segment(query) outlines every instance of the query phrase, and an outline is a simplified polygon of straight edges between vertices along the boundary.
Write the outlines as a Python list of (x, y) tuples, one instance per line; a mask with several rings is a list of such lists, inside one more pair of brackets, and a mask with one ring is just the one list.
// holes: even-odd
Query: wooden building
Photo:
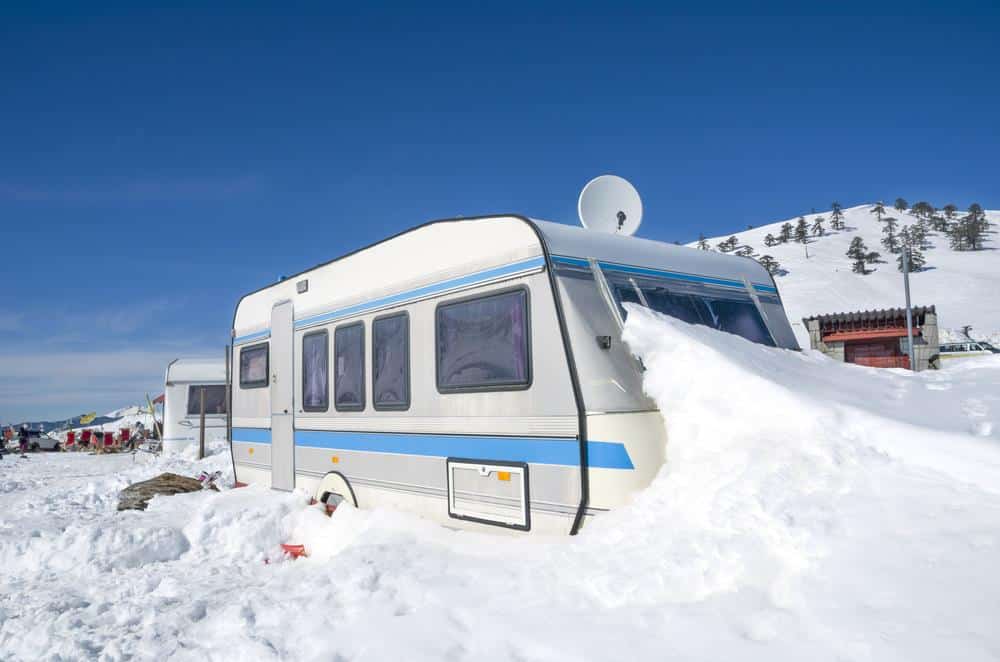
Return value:
[[(802, 319), (809, 333), (811, 347), (841, 361), (875, 367), (910, 368), (906, 327), (906, 312), (904, 308), (887, 309), (815, 316)], [(912, 308), (912, 325), (916, 371), (939, 367), (939, 345), (937, 320), (934, 306)]]

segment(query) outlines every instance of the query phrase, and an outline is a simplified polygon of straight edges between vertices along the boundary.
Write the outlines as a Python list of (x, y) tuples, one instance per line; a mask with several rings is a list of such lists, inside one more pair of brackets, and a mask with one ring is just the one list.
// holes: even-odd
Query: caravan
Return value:
[(227, 419), (226, 368), (224, 359), (175, 359), (166, 367), (163, 418), (163, 452), (169, 454), (176, 454), (197, 446), (200, 438), (201, 400), (204, 394), (205, 410), (205, 443), (227, 439)]
[(510, 215), (432, 221), (246, 295), (237, 304), (232, 331), (232, 455), (237, 481), (286, 490), (302, 488), (331, 505), (344, 501), (360, 507), (391, 506), (457, 526), (575, 534), (591, 516), (620, 505), (649, 483), (664, 462), (667, 442), (659, 411), (642, 390), (642, 367), (620, 340), (627, 301), (772, 346), (798, 349), (774, 281), (754, 260)]

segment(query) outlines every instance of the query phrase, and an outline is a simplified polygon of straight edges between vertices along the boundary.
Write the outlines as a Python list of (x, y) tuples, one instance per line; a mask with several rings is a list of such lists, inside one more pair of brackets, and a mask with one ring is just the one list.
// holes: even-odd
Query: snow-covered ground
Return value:
[[(3, 459), (0, 473), (0, 659), (357, 660), (995, 660), (1000, 658), (1000, 572), (1000, 358), (969, 359), (937, 372), (913, 373), (838, 364), (814, 352), (785, 352), (634, 309), (625, 336), (647, 366), (646, 389), (660, 404), (670, 439), (667, 463), (652, 485), (629, 505), (591, 522), (578, 537), (544, 539), (457, 532), (395, 511), (341, 509), (328, 519), (301, 494), (277, 494), (253, 487), (155, 499), (146, 512), (115, 513), (116, 492), (129, 483), (169, 470), (190, 474), (206, 469), (231, 471), (224, 447), (204, 461), (62, 454)], [(280, 542), (306, 543), (310, 558), (282, 561)]]
[[(818, 215), (825, 219), (826, 236), (810, 236), (808, 245), (792, 242), (766, 247), (763, 239), (769, 233), (777, 237), (784, 222), (796, 225), (798, 216), (734, 234), (739, 244), (751, 246), (758, 255), (772, 255), (788, 273), (775, 278), (788, 314), (801, 345), (808, 348), (808, 337), (801, 319), (812, 315), (905, 306), (902, 277), (897, 267), (896, 258), (881, 246), (882, 230), (870, 204), (844, 209), (845, 230), (830, 231), (830, 211), (825, 209), (803, 214), (810, 227)], [(928, 237), (933, 247), (925, 252), (927, 270), (911, 274), (911, 297), (914, 305), (936, 305), (944, 339), (950, 338), (965, 325), (973, 325), (973, 337), (1000, 341), (1000, 246), (996, 233), (1000, 225), (1000, 211), (985, 211), (992, 227), (983, 251), (953, 251), (943, 234), (933, 233)], [(846, 252), (854, 236), (861, 236), (868, 249), (882, 253), (885, 263), (874, 265), (875, 272), (865, 275), (853, 274)], [(917, 219), (908, 213), (898, 211), (889, 206), (886, 214), (897, 219), (899, 228), (916, 223)], [(730, 235), (707, 239), (712, 248)]]

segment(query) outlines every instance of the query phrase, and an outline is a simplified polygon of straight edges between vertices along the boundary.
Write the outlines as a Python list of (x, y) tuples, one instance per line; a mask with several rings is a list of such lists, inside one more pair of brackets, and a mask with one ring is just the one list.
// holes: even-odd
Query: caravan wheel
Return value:
[(321, 481), (316, 491), (315, 500), (326, 505), (328, 512), (331, 512), (343, 502), (358, 508), (358, 503), (354, 492), (346, 477), (342, 473), (334, 471), (325, 475)]

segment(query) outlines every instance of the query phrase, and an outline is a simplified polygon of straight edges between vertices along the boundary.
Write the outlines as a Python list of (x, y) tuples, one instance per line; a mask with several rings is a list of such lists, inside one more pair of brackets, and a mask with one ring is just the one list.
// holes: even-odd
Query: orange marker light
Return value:
[(498, 480), (503, 481), (510, 481), (511, 477), (511, 473), (507, 471), (498, 471), (497, 474)]
[(253, 449), (252, 447), (248, 449), (248, 453), (249, 455), (253, 455), (254, 451), (254, 447)]
[(333, 456), (331, 456), (331, 463), (335, 463), (333, 464), (339, 463), (339, 457), (335, 455)]

